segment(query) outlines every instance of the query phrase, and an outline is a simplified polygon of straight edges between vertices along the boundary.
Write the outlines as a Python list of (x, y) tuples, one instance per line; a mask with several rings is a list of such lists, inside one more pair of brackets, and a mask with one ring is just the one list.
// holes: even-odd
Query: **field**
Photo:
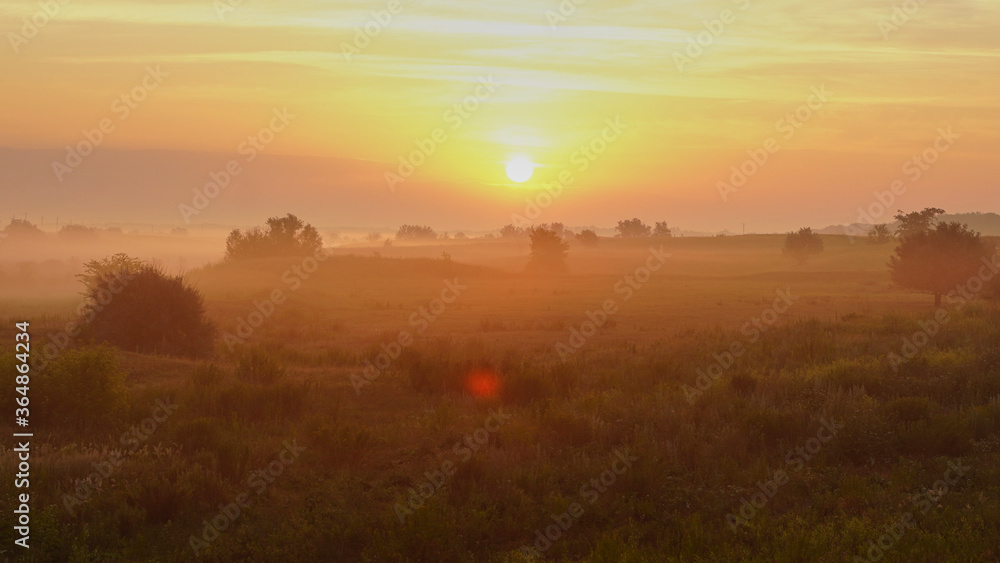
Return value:
[[(726, 561), (1000, 561), (1000, 314), (994, 301), (953, 296), (937, 311), (930, 297), (894, 288), (884, 266), (893, 247), (828, 235), (824, 252), (800, 264), (781, 255), (782, 236), (604, 240), (594, 248), (571, 246), (567, 275), (527, 275), (527, 242), (480, 239), (419, 246), (333, 248), (323, 256), (211, 265), (187, 271), (184, 278), (204, 294), (207, 313), (218, 329), (214, 358), (202, 361), (139, 354), (85, 342), (69, 342), (31, 381), (39, 426), (32, 443), (32, 561)], [(15, 322), (30, 320), (34, 354), (56, 349), (79, 301), (70, 266), (4, 264), (1, 339), (14, 343)], [(108, 391), (59, 382), (58, 373), (109, 376)], [(0, 487), (3, 506), (16, 506), (12, 480)], [(17, 267), (41, 270), (34, 284), (13, 273)], [(3, 471), (16, 474), (17, 456), (7, 447)], [(15, 533), (8, 525), (0, 535), (8, 555)], [(15, 361), (5, 345), (4, 369)]]

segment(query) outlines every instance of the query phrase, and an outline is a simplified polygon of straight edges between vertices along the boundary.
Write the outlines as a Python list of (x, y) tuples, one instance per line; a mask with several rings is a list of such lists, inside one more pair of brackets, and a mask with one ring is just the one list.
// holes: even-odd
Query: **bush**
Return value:
[(529, 236), (531, 241), (531, 254), (528, 269), (534, 271), (566, 271), (566, 258), (569, 245), (553, 230), (541, 227), (531, 229)]
[(122, 418), (126, 411), (125, 376), (119, 367), (117, 356), (112, 348), (102, 346), (68, 350), (42, 372), (35, 372), (33, 393), (40, 404), (38, 420), (40, 424), (78, 430), (82, 433), (110, 431)]
[(230, 261), (260, 258), (312, 255), (322, 250), (323, 244), (321, 236), (313, 226), (305, 223), (292, 214), (282, 217), (272, 217), (268, 219), (264, 228), (255, 227), (244, 232), (238, 229), (232, 231), (227, 239), (225, 260)]
[(590, 247), (596, 246), (599, 242), (599, 237), (596, 232), (592, 230), (587, 229), (582, 231), (577, 235), (577, 239), (582, 245)]
[(821, 253), (824, 249), (824, 244), (819, 234), (813, 232), (810, 227), (805, 227), (796, 232), (787, 233), (783, 250), (784, 254), (803, 262), (808, 256)]
[(432, 240), (437, 238), (437, 235), (432, 228), (428, 226), (406, 225), (401, 225), (397, 231), (396, 236), (397, 240), (418, 240), (423, 239)]
[(119, 255), (108, 260), (91, 262), (86, 266), (87, 272), (80, 276), (87, 287), (84, 293), (88, 300), (81, 319), (86, 337), (109, 343), (129, 351), (186, 356), (207, 356), (212, 352), (214, 328), (204, 319), (203, 299), (198, 291), (186, 284), (180, 276), (168, 276), (156, 267)]

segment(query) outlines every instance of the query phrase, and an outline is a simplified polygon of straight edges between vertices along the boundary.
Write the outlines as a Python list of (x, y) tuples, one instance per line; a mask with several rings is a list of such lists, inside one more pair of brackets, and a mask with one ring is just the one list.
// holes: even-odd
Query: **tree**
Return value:
[(214, 329), (205, 318), (203, 300), (199, 292), (184, 282), (181, 276), (167, 276), (159, 268), (118, 253), (110, 259), (85, 264), (85, 273), (79, 276), (85, 287), (84, 294), (87, 300), (81, 312), (80, 325), (84, 327), (84, 336), (112, 344), (129, 351), (187, 356), (207, 356), (212, 352)]
[(24, 219), (18, 219), (12, 218), (10, 223), (4, 228), (3, 233), (12, 238), (29, 239), (39, 239), (44, 238), (45, 233), (35, 225)]
[(867, 241), (871, 244), (883, 244), (893, 240), (894, 236), (888, 225), (883, 223), (875, 225), (871, 228), (867, 234)]
[(243, 231), (236, 229), (231, 232), (226, 242), (226, 254), (224, 258), (228, 261), (285, 256), (302, 256), (314, 254), (323, 247), (322, 238), (313, 226), (305, 223), (292, 214), (282, 217), (270, 217), (264, 227), (256, 227)]
[(672, 237), (672, 233), (666, 222), (656, 222), (651, 236), (664, 238), (668, 237)]
[(97, 229), (86, 227), (82, 225), (68, 224), (62, 227), (58, 233), (59, 237), (66, 240), (81, 241), (88, 241), (97, 240), (99, 237)]
[(540, 227), (530, 229), (529, 235), (531, 242), (531, 257), (527, 268), (537, 271), (566, 271), (566, 259), (569, 246), (554, 230)]
[(645, 225), (639, 218), (634, 218), (630, 220), (623, 220), (619, 221), (616, 230), (619, 233), (615, 236), (622, 238), (634, 238), (649, 237), (651, 233), (652, 227)]
[(565, 227), (563, 223), (557, 222), (551, 223), (544, 223), (538, 226), (543, 228), (551, 230), (555, 232), (557, 236), (561, 237), (565, 237)]
[(406, 225), (401, 225), (397, 231), (396, 235), (396, 239), (401, 240), (432, 240), (437, 238), (437, 235), (433, 229), (428, 226)]
[(982, 260), (989, 257), (995, 250), (981, 240), (980, 234), (957, 222), (937, 224), (923, 230), (912, 228), (903, 236), (888, 264), (893, 282), (901, 287), (934, 295), (935, 307), (940, 307), (942, 296), (976, 276), (983, 264)]
[(525, 236), (526, 230), (520, 227), (516, 226), (512, 224), (508, 224), (503, 227), (499, 230), (500, 237), (506, 239), (519, 238)]
[(599, 237), (594, 230), (586, 229), (577, 235), (577, 239), (582, 245), (592, 247), (597, 245), (599, 241)]
[(824, 244), (820, 236), (812, 231), (810, 227), (805, 227), (796, 232), (790, 232), (786, 237), (783, 250), (784, 254), (792, 257), (800, 261), (804, 261), (808, 256), (821, 253), (824, 249)]
[(900, 238), (922, 232), (925, 232), (932, 228), (937, 221), (937, 216), (946, 212), (942, 209), (936, 208), (927, 208), (918, 212), (904, 213), (900, 209), (895, 217), (898, 223), (896, 231), (896, 236)]

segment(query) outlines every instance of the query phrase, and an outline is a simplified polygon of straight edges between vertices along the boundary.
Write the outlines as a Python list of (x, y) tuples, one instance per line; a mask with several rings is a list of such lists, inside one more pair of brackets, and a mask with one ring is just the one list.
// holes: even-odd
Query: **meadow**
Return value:
[[(604, 239), (595, 247), (571, 246), (567, 275), (527, 275), (527, 242), (500, 240), (447, 241), (439, 244), (333, 248), (323, 260), (273, 259), (202, 267), (185, 272), (218, 329), (214, 358), (195, 360), (139, 354), (89, 342), (72, 342), (31, 379), (38, 426), (32, 444), (32, 545), (26, 561), (632, 561), (1000, 561), (1000, 311), (991, 299), (946, 299), (944, 321), (928, 296), (895, 289), (884, 266), (893, 247), (826, 235), (824, 252), (801, 264), (781, 255), (781, 235), (631, 241)], [(7, 292), (0, 339), (14, 343), (14, 323), (29, 319), (36, 350), (58, 339), (79, 301), (70, 276), (56, 272), (51, 293)], [(5, 443), (2, 462), (4, 474), (16, 474), (17, 458)], [(15, 505), (13, 481), (0, 485), (0, 505)], [(0, 531), (3, 555), (12, 556), (13, 530)], [(4, 346), (0, 358), (9, 374), (13, 346)], [(18, 280), (10, 265), (0, 285)], [(7, 385), (0, 394), (9, 405), (14, 391)], [(30, 318), (11, 318), (11, 311), (30, 311)]]

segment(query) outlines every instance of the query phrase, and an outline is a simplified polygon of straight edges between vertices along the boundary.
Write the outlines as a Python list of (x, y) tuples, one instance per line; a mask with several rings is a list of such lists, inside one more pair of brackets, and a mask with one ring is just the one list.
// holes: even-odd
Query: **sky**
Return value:
[[(631, 216), (696, 231), (769, 232), (856, 222), (863, 208), (874, 222), (887, 222), (896, 211), (938, 206), (951, 212), (1000, 211), (1000, 33), (1000, 5), (994, 0), (909, 1), (672, 0), (508, 0), (243, 1), (3, 0), (0, 4), (0, 213), (46, 222), (250, 225), (289, 211), (314, 224), (391, 229), (403, 223), (426, 224), (441, 230), (489, 230), (513, 222), (608, 226)], [(530, 163), (532, 179), (515, 184), (505, 172), (511, 160)]]

